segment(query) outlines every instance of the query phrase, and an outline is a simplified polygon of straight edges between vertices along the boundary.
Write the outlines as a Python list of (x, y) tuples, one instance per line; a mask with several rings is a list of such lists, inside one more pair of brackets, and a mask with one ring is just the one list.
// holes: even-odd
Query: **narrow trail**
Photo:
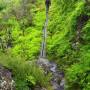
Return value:
[[(42, 45), (41, 49), (40, 56), (37, 62), (38, 65), (44, 69), (46, 73), (48, 72), (52, 73), (52, 78), (50, 82), (53, 90), (64, 90), (65, 79), (64, 78), (64, 73), (59, 71), (57, 67), (57, 64), (53, 62), (50, 62), (46, 57), (46, 44), (47, 32), (48, 18), (48, 11), (46, 11), (46, 19), (43, 29), (43, 33), (42, 37), (43, 35), (42, 39), (42, 43), (41, 47)], [(46, 10), (48, 10), (47, 8)]]

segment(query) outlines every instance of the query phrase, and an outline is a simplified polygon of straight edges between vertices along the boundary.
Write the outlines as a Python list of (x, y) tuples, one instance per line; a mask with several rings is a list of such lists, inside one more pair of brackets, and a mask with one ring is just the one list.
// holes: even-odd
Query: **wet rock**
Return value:
[(38, 86), (37, 86), (33, 89), (36, 90), (46, 90), (48, 89)]
[(0, 90), (15, 90), (15, 83), (13, 79), (12, 78), (12, 72), (11, 74), (10, 70), (7, 69), (1, 65), (0, 66)]
[(50, 65), (50, 71), (54, 73), (56, 72), (57, 65), (56, 64), (51, 62)]
[(39, 58), (37, 62), (38, 65), (43, 67), (43, 65), (47, 67), (51, 66), (50, 65), (49, 61), (48, 60), (43, 58)]

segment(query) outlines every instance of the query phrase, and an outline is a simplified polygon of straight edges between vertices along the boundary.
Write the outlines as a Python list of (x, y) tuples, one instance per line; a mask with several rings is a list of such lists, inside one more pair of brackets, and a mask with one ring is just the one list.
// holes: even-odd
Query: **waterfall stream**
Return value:
[[(42, 47), (41, 48), (40, 57), (45, 58), (46, 56), (46, 44), (47, 32), (48, 19), (48, 11), (46, 11), (46, 18), (45, 23), (43, 29), (42, 42), (42, 46), (41, 44)], [(46, 10), (48, 10), (47, 8)]]
[(45, 70), (45, 72), (48, 72), (52, 73), (52, 77), (51, 82), (50, 80), (53, 90), (64, 90), (65, 79), (64, 78), (64, 73), (59, 71), (57, 67), (57, 64), (53, 63), (55, 62), (50, 62), (50, 61), (46, 59), (46, 44), (47, 32), (48, 18), (48, 11), (47, 10), (49, 9), (46, 9), (46, 19), (43, 29), (42, 33), (43, 31), (42, 40), (42, 46), (41, 44), (42, 48), (41, 46), (40, 58), (38, 59), (37, 64)]

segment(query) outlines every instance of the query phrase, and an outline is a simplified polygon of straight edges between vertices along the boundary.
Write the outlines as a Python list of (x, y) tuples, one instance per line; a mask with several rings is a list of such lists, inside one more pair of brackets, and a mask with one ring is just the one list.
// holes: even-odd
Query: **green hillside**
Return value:
[[(13, 77), (15, 81), (16, 90), (29, 90), (30, 87), (32, 89), (30, 90), (35, 90), (34, 87), (39, 86), (44, 87), (48, 90), (52, 90), (51, 83), (50, 85), (50, 80), (52, 76), (50, 72), (46, 75), (45, 76), (44, 70), (36, 65), (35, 60), (36, 62), (39, 57), (41, 48), (42, 38), (42, 32), (44, 25), (46, 17), (46, 11), (45, 0), (0, 0), (0, 64), (12, 70), (13, 76)], [(48, 12), (49, 18), (47, 29), (47, 41), (46, 45), (47, 45), (46, 49), (47, 55), (49, 61), (57, 63), (58, 69), (63, 72), (64, 72), (65, 76), (65, 82), (66, 80), (65, 86), (65, 90), (90, 90), (90, 30), (90, 1), (88, 0), (51, 0), (51, 5)]]

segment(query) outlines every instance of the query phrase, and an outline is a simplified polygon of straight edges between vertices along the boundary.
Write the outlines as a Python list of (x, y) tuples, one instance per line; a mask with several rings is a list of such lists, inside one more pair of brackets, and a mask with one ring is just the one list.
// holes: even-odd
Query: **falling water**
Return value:
[(42, 43), (41, 47), (42, 45), (41, 50), (40, 57), (45, 58), (46, 56), (46, 44), (47, 32), (48, 19), (48, 11), (47, 10), (49, 9), (46, 9), (46, 18), (45, 23), (43, 29), (42, 42)]

